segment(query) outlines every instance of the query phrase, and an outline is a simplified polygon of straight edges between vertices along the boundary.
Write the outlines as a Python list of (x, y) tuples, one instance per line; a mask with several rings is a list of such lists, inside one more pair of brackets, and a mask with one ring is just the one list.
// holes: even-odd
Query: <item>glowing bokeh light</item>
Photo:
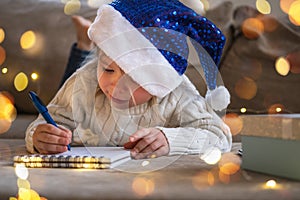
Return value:
[(266, 187), (271, 189), (275, 188), (277, 184), (275, 180), (270, 180), (266, 182), (265, 185)]
[(221, 151), (216, 147), (211, 147), (204, 151), (204, 152), (200, 157), (203, 161), (210, 165), (213, 165), (217, 163), (220, 159), (222, 155)]
[(0, 44), (4, 41), (5, 37), (5, 32), (3, 28), (0, 28)]
[(256, 0), (256, 7), (259, 12), (263, 14), (270, 14), (271, 12), (271, 6), (269, 2), (265, 0)]
[(218, 164), (220, 172), (223, 174), (228, 175), (232, 175), (236, 173), (240, 170), (241, 162), (241, 160), (239, 156), (231, 152), (229, 153), (224, 153)]
[(0, 91), (0, 98), (2, 98), (4, 96), (6, 98), (6, 102), (8, 102), (12, 104), (14, 104), (14, 99), (13, 94), (12, 96), (9, 92), (5, 91)]
[(280, 6), (281, 10), (287, 14), (288, 14), (291, 4), (296, 0), (280, 0)]
[(27, 189), (29, 190), (30, 188), (30, 184), (28, 180), (24, 179), (18, 178), (17, 183), (18, 188), (22, 188)]
[[(40, 197), (40, 196), (35, 190), (31, 189), (30, 183), (27, 179), (29, 174), (28, 170), (24, 164), (20, 163), (15, 165), (15, 172), (18, 178), (17, 183), (18, 189), (17, 200), (46, 200), (48, 199), (44, 197)], [(9, 200), (15, 199), (15, 197), (10, 197)]]
[(0, 114), (0, 118), (2, 119), (6, 119), (12, 122), (13, 121), (15, 120), (16, 116), (16, 110), (13, 104), (12, 103), (8, 103), (4, 104), (1, 103)]
[(30, 189), (30, 194), (31, 200), (41, 200), (41, 199), (38, 193), (34, 190)]
[(16, 116), (16, 110), (13, 104), (13, 100), (10, 100), (7, 95), (3, 92), (0, 92), (0, 134), (7, 132), (11, 126), (12, 122), (15, 120)]
[(212, 172), (205, 170), (202, 171), (198, 173), (194, 176), (192, 178), (192, 183), (194, 188), (201, 191), (209, 186), (213, 186), (215, 183), (216, 182), (214, 174)]
[(261, 14), (263, 15), (258, 15), (257, 18), (263, 23), (264, 27), (264, 31), (267, 32), (271, 32), (275, 31), (278, 27), (279, 23), (278, 25), (278, 20), (276, 20), (276, 18), (271, 15), (265, 15)]
[(240, 133), (243, 127), (243, 121), (242, 119), (238, 114), (234, 113), (227, 113), (224, 118), (224, 122), (228, 125), (231, 131), (232, 135), (236, 135)]
[(242, 113), (246, 113), (247, 111), (247, 109), (245, 108), (241, 108), (240, 111)]
[(6, 74), (8, 72), (8, 68), (4, 67), (5, 68), (1, 68), (3, 69), (1, 70), (3, 74)]
[(32, 79), (35, 80), (39, 78), (37, 77), (39, 77), (37, 73), (32, 73), (31, 76)]
[(230, 182), (230, 175), (222, 173), (221, 169), (219, 172), (219, 180), (224, 183), (227, 184), (231, 183)]
[(235, 87), (235, 92), (236, 94), (239, 98), (249, 100), (255, 97), (257, 93), (257, 85), (255, 81), (248, 77), (244, 77), (242, 78), (236, 82)]
[(28, 170), (25, 166), (24, 164), (17, 164), (15, 168), (15, 172), (18, 178), (26, 180), (27, 179), (29, 174)]
[(28, 79), (25, 73), (21, 72), (17, 74), (14, 80), (14, 85), (17, 91), (20, 91), (18, 92), (22, 91), (27, 88), (28, 84)]
[(144, 178), (140, 177), (136, 177), (133, 181), (132, 185), (132, 189), (136, 195), (140, 197), (144, 197), (153, 193), (155, 188), (155, 184), (153, 180), (151, 179)]
[(155, 154), (153, 154), (149, 156), (151, 157), (149, 158), (153, 159), (157, 157)]
[(6, 53), (5, 49), (1, 46), (0, 47), (0, 65), (1, 65), (5, 62), (6, 58)]
[(30, 190), (23, 188), (19, 188), (18, 193), (18, 198), (24, 200), (31, 200), (31, 197)]
[(285, 110), (285, 109), (284, 105), (280, 104), (275, 104), (271, 105), (268, 109), (268, 113), (271, 114), (276, 114)]
[(238, 170), (239, 172), (240, 166), (234, 163), (230, 162), (229, 162), (227, 163), (226, 163), (221, 166), (220, 167), (220, 171), (224, 174), (228, 175), (232, 175), (236, 173)]
[(208, 172), (207, 177), (207, 181), (210, 186), (214, 185), (215, 181), (215, 180), (214, 176), (212, 172)]
[(242, 31), (245, 37), (249, 39), (256, 39), (261, 35), (262, 35), (264, 31), (264, 26), (260, 19), (254, 18), (249, 18), (245, 20), (242, 25)]
[(144, 167), (150, 164), (151, 163), (147, 160), (146, 160), (144, 161), (143, 161), (141, 165)]
[(80, 10), (81, 6), (81, 2), (78, 0), (71, 0), (67, 2), (64, 7), (64, 13), (67, 15), (72, 15), (76, 13)]
[(22, 49), (26, 50), (32, 48), (36, 43), (36, 34), (31, 30), (24, 32), (21, 37), (20, 40), (20, 45)]
[(300, 26), (300, 0), (295, 0), (297, 1), (294, 1), (291, 5), (288, 13), (290, 21), (297, 26)]
[(37, 31), (35, 32), (34, 33), (34, 45), (30, 48), (26, 49), (23, 53), (27, 56), (34, 58), (36, 58), (38, 56), (44, 56), (45, 51), (46, 52), (45, 48), (46, 49), (45, 45), (46, 43), (46, 39), (44, 34)]
[(283, 76), (285, 76), (289, 73), (290, 69), (290, 65), (287, 59), (283, 57), (279, 57), (279, 59), (278, 57), (275, 63), (275, 68), (277, 73)]

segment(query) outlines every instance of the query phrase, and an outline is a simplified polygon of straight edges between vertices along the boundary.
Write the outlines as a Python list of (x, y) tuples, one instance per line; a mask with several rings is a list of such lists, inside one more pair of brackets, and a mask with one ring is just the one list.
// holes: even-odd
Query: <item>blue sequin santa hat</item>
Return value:
[(219, 29), (211, 22), (204, 17), (199, 15), (195, 12), (177, 0), (115, 0), (111, 4), (102, 6), (98, 9), (97, 16), (88, 31), (89, 38), (107, 55), (120, 66), (122, 70), (132, 78), (136, 82), (151, 94), (160, 98), (164, 97), (176, 88), (183, 80), (183, 74), (186, 70), (189, 51), (186, 38), (190, 38), (199, 56), (200, 61), (204, 71), (208, 89), (206, 96), (208, 103), (216, 110), (221, 110), (226, 108), (230, 101), (230, 94), (224, 86), (217, 87), (216, 80), (218, 72), (218, 66), (225, 42), (225, 38)]

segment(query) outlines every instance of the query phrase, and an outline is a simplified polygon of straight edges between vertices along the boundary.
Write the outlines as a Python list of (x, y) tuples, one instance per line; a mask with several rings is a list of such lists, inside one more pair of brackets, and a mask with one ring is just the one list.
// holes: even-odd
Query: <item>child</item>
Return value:
[[(26, 132), (26, 147), (30, 152), (51, 153), (59, 153), (67, 150), (67, 145), (72, 141), (76, 144), (99, 146), (123, 146), (131, 150), (132, 157), (137, 159), (149, 157), (156, 157), (170, 154), (203, 153), (207, 148), (215, 146), (224, 152), (231, 150), (231, 137), (230, 130), (217, 115), (213, 109), (224, 109), (228, 104), (229, 93), (214, 100), (213, 90), (225, 89), (221, 87), (216, 88), (216, 66), (211, 64), (201, 51), (200, 43), (209, 53), (217, 64), (219, 61), (225, 40), (220, 31), (210, 22), (176, 0), (137, 0), (119, 0), (99, 8), (96, 18), (88, 30), (89, 37), (97, 47), (94, 57), (72, 75), (65, 83), (48, 106), (48, 110), (60, 128), (45, 123), (41, 116), (30, 124)], [(198, 94), (194, 86), (183, 74), (187, 66), (188, 47), (186, 41), (187, 36), (193, 38), (192, 42), (203, 60), (202, 64), (208, 84), (208, 95), (213, 101), (209, 102)]]

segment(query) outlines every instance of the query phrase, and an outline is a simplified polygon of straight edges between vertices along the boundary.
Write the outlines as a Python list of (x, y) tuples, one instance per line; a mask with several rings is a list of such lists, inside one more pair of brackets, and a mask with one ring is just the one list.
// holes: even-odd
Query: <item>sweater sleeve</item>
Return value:
[[(47, 106), (49, 113), (52, 117), (55, 122), (60, 126), (63, 126), (71, 130), (74, 130), (74, 123), (72, 113), (72, 107), (70, 104), (71, 100), (70, 99), (72, 96), (70, 92), (72, 92), (72, 88), (74, 83), (75, 76), (65, 83), (52, 100)], [(46, 122), (41, 115), (42, 114), (39, 114), (36, 120), (35, 120), (31, 123), (29, 125), (26, 131), (26, 135), (25, 139), (26, 145), (26, 149), (31, 153), (36, 153), (34, 149), (33, 142), (32, 138), (35, 130), (38, 125), (46, 123)]]
[(231, 133), (229, 128), (222, 120), (208, 105), (203, 97), (198, 94), (194, 92), (190, 93), (189, 89), (185, 89), (184, 95), (179, 101), (171, 121), (178, 123), (168, 127), (158, 127), (165, 135), (169, 143), (170, 149), (169, 155), (180, 154), (196, 154), (203, 153), (209, 148), (214, 147), (218, 148), (222, 152), (226, 152), (230, 151), (232, 143)]

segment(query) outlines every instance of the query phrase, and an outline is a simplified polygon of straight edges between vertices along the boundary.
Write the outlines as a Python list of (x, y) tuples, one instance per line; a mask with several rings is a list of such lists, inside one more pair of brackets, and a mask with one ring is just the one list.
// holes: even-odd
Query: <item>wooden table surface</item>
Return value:
[[(40, 168), (28, 169), (29, 175), (27, 179), (31, 185), (31, 189), (35, 190), (38, 194), (50, 200), (69, 199), (139, 199), (250, 199), (300, 199), (300, 182), (258, 173), (243, 170), (236, 168), (237, 164), (241, 164), (241, 160), (236, 154), (237, 150), (241, 147), (241, 143), (234, 143), (232, 152), (223, 155), (221, 160), (218, 164), (212, 165), (207, 164), (197, 155), (193, 155), (171, 156), (145, 160), (132, 160), (125, 163), (114, 169), (99, 170), (81, 169), (58, 169)], [(24, 140), (18, 140), (2, 139), (0, 142), (0, 200), (15, 196), (18, 192), (17, 182), (18, 178), (12, 165), (12, 157), (26, 152), (24, 142)], [(225, 171), (220, 168), (221, 164), (226, 158), (228, 163), (235, 167), (228, 168)], [(265, 183), (272, 179), (276, 181), (277, 185), (273, 188), (267, 187)]]

